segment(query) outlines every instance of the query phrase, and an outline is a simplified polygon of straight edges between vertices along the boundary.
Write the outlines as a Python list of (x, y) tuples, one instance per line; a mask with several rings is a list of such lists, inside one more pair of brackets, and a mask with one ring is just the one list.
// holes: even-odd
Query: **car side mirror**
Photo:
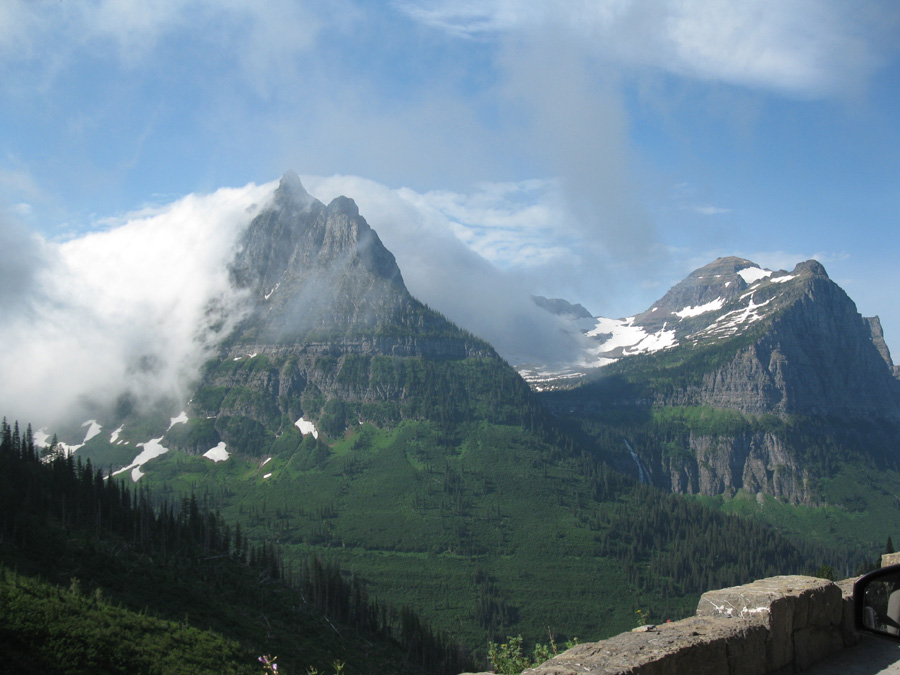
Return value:
[(862, 576), (854, 583), (853, 590), (855, 621), (857, 630), (889, 638), (900, 641), (900, 565), (891, 565)]

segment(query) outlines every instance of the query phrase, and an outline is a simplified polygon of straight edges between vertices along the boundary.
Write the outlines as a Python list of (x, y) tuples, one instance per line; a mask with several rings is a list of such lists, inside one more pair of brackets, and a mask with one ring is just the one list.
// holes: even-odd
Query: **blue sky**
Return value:
[[(14, 277), (27, 264), (35, 235), (45, 243), (70, 242), (121, 223), (127, 214), (191, 195), (275, 180), (289, 167), (297, 171), (315, 196), (325, 199), (342, 190), (352, 197), (397, 257), (412, 289), (441, 310), (452, 288), (428, 288), (428, 262), (413, 254), (423, 230), (404, 229), (403, 210), (384, 207), (388, 193), (528, 292), (567, 298), (607, 317), (639, 313), (693, 269), (723, 255), (741, 255), (776, 270), (816, 256), (866, 315), (880, 314), (896, 361), (900, 348), (900, 304), (897, 300), (900, 202), (900, 6), (893, 0), (815, 0), (718, 2), (694, 0), (481, 0), (366, 2), (349, 0), (7, 0), (0, 4), (0, 222), (1, 297), (26, 293)], [(430, 262), (452, 281), (457, 256)]]

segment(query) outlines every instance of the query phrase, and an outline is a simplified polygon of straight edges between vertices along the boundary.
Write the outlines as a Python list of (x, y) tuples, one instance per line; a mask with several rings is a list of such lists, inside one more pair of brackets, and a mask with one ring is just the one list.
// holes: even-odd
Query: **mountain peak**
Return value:
[(294, 204), (300, 206), (305, 206), (314, 201), (304, 187), (300, 178), (297, 173), (292, 170), (287, 170), (280, 180), (279, 185), (275, 193), (276, 203), (283, 206), (290, 204)]
[(289, 171), (281, 179), (271, 206), (257, 215), (247, 228), (232, 266), (233, 278), (238, 285), (250, 290), (256, 304), (252, 339), (292, 340), (314, 328), (343, 331), (369, 325), (381, 310), (407, 302), (409, 297), (394, 257), (383, 245), (375, 232), (361, 216), (354, 200), (337, 196), (327, 207), (307, 193), (296, 173)]
[(718, 274), (736, 274), (740, 271), (747, 268), (757, 268), (758, 266), (755, 262), (742, 258), (734, 256), (721, 257), (706, 265), (693, 271), (687, 278), (702, 278), (706, 276)]
[(531, 297), (536, 305), (553, 314), (560, 316), (567, 316), (573, 319), (592, 319), (593, 315), (584, 307), (580, 304), (573, 304), (563, 299), (553, 298), (548, 298), (536, 295)]
[(812, 259), (797, 264), (792, 273), (796, 275), (806, 272), (810, 273), (813, 276), (828, 279), (829, 277), (823, 265), (816, 260)]
[(327, 211), (330, 213), (339, 213), (347, 215), (353, 218), (360, 218), (360, 213), (358, 207), (354, 200), (343, 195), (334, 198), (327, 206)]

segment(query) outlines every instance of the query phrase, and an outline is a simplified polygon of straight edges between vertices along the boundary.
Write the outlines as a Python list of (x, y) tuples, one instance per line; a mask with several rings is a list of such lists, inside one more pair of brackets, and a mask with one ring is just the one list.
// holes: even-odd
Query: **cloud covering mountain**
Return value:
[(4, 284), (0, 330), (0, 370), (11, 385), (3, 388), (0, 407), (10, 416), (39, 423), (83, 414), (92, 407), (110, 405), (120, 394), (130, 394), (140, 402), (181, 394), (217, 341), (241, 315), (241, 296), (230, 287), (226, 265), (242, 228), (271, 195), (272, 185), (220, 190), (210, 195), (191, 195), (166, 206), (133, 213), (101, 230), (60, 244), (20, 234), (13, 247), (3, 246), (2, 251), (17, 251), (0, 259), (2, 279), (20, 279), (18, 284)]
[[(50, 242), (20, 230), (6, 230), (7, 250), (18, 253), (0, 258), (4, 310), (0, 340), (6, 347), (0, 355), (0, 370), (18, 386), (5, 389), (0, 398), (0, 407), (6, 414), (40, 424), (70, 416), (76, 421), (95, 408), (112, 404), (124, 393), (143, 405), (162, 397), (182, 397), (206, 358), (244, 314), (246, 298), (230, 284), (228, 269), (240, 236), (254, 215), (267, 205), (278, 182), (221, 190), (208, 195), (190, 195), (165, 206), (148, 208), (105, 223), (105, 228), (63, 243)], [(558, 319), (539, 309), (530, 298), (531, 271), (502, 270), (458, 240), (453, 222), (425, 197), (408, 190), (393, 190), (355, 177), (306, 178), (310, 193), (327, 201), (340, 194), (356, 195), (361, 211), (396, 257), (410, 292), (465, 328), (488, 340), (509, 359), (571, 359), (583, 345), (581, 335), (563, 332)], [(515, 223), (521, 216), (509, 210), (503, 218)]]

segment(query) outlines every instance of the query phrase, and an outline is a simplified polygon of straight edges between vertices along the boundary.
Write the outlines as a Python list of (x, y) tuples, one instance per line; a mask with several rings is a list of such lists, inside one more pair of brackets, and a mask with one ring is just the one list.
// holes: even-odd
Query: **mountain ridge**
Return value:
[[(740, 491), (777, 497), (798, 504), (819, 504), (828, 500), (820, 488), (841, 461), (874, 461), (885, 467), (897, 465), (896, 435), (900, 432), (900, 386), (877, 320), (862, 317), (847, 294), (829, 278), (823, 265), (815, 260), (800, 262), (791, 272), (766, 270), (745, 258), (721, 258), (692, 272), (646, 311), (618, 323), (600, 318), (586, 334), (598, 341), (593, 356), (605, 364), (576, 386), (542, 394), (543, 400), (559, 413), (581, 418), (588, 425), (604, 419), (626, 437), (654, 483), (671, 491), (707, 495), (733, 495)], [(633, 462), (623, 454), (616, 465), (626, 471)]]
[[(895, 418), (900, 410), (900, 389), (895, 385), (897, 369), (893, 364), (877, 318), (860, 317), (851, 299), (828, 276), (824, 266), (814, 260), (800, 262), (791, 272), (765, 270), (747, 259), (726, 256), (694, 271), (646, 310), (627, 319), (613, 320), (597, 317), (584, 333), (596, 343), (579, 365), (586, 374), (600, 368), (641, 355), (703, 349), (741, 339), (754, 341), (753, 335), (769, 331), (770, 339), (757, 341), (752, 353), (745, 349), (740, 358), (748, 361), (744, 368), (756, 371), (756, 392), (737, 391), (737, 373), (720, 372), (699, 391), (679, 394), (682, 400), (656, 398), (658, 404), (693, 403), (730, 407), (750, 413), (876, 414)], [(539, 380), (524, 373), (537, 389), (546, 388)], [(784, 367), (798, 372), (785, 378)], [(791, 388), (791, 384), (803, 380), (803, 386)], [(629, 367), (620, 362), (613, 371)], [(822, 373), (831, 373), (835, 376), (823, 379)]]

